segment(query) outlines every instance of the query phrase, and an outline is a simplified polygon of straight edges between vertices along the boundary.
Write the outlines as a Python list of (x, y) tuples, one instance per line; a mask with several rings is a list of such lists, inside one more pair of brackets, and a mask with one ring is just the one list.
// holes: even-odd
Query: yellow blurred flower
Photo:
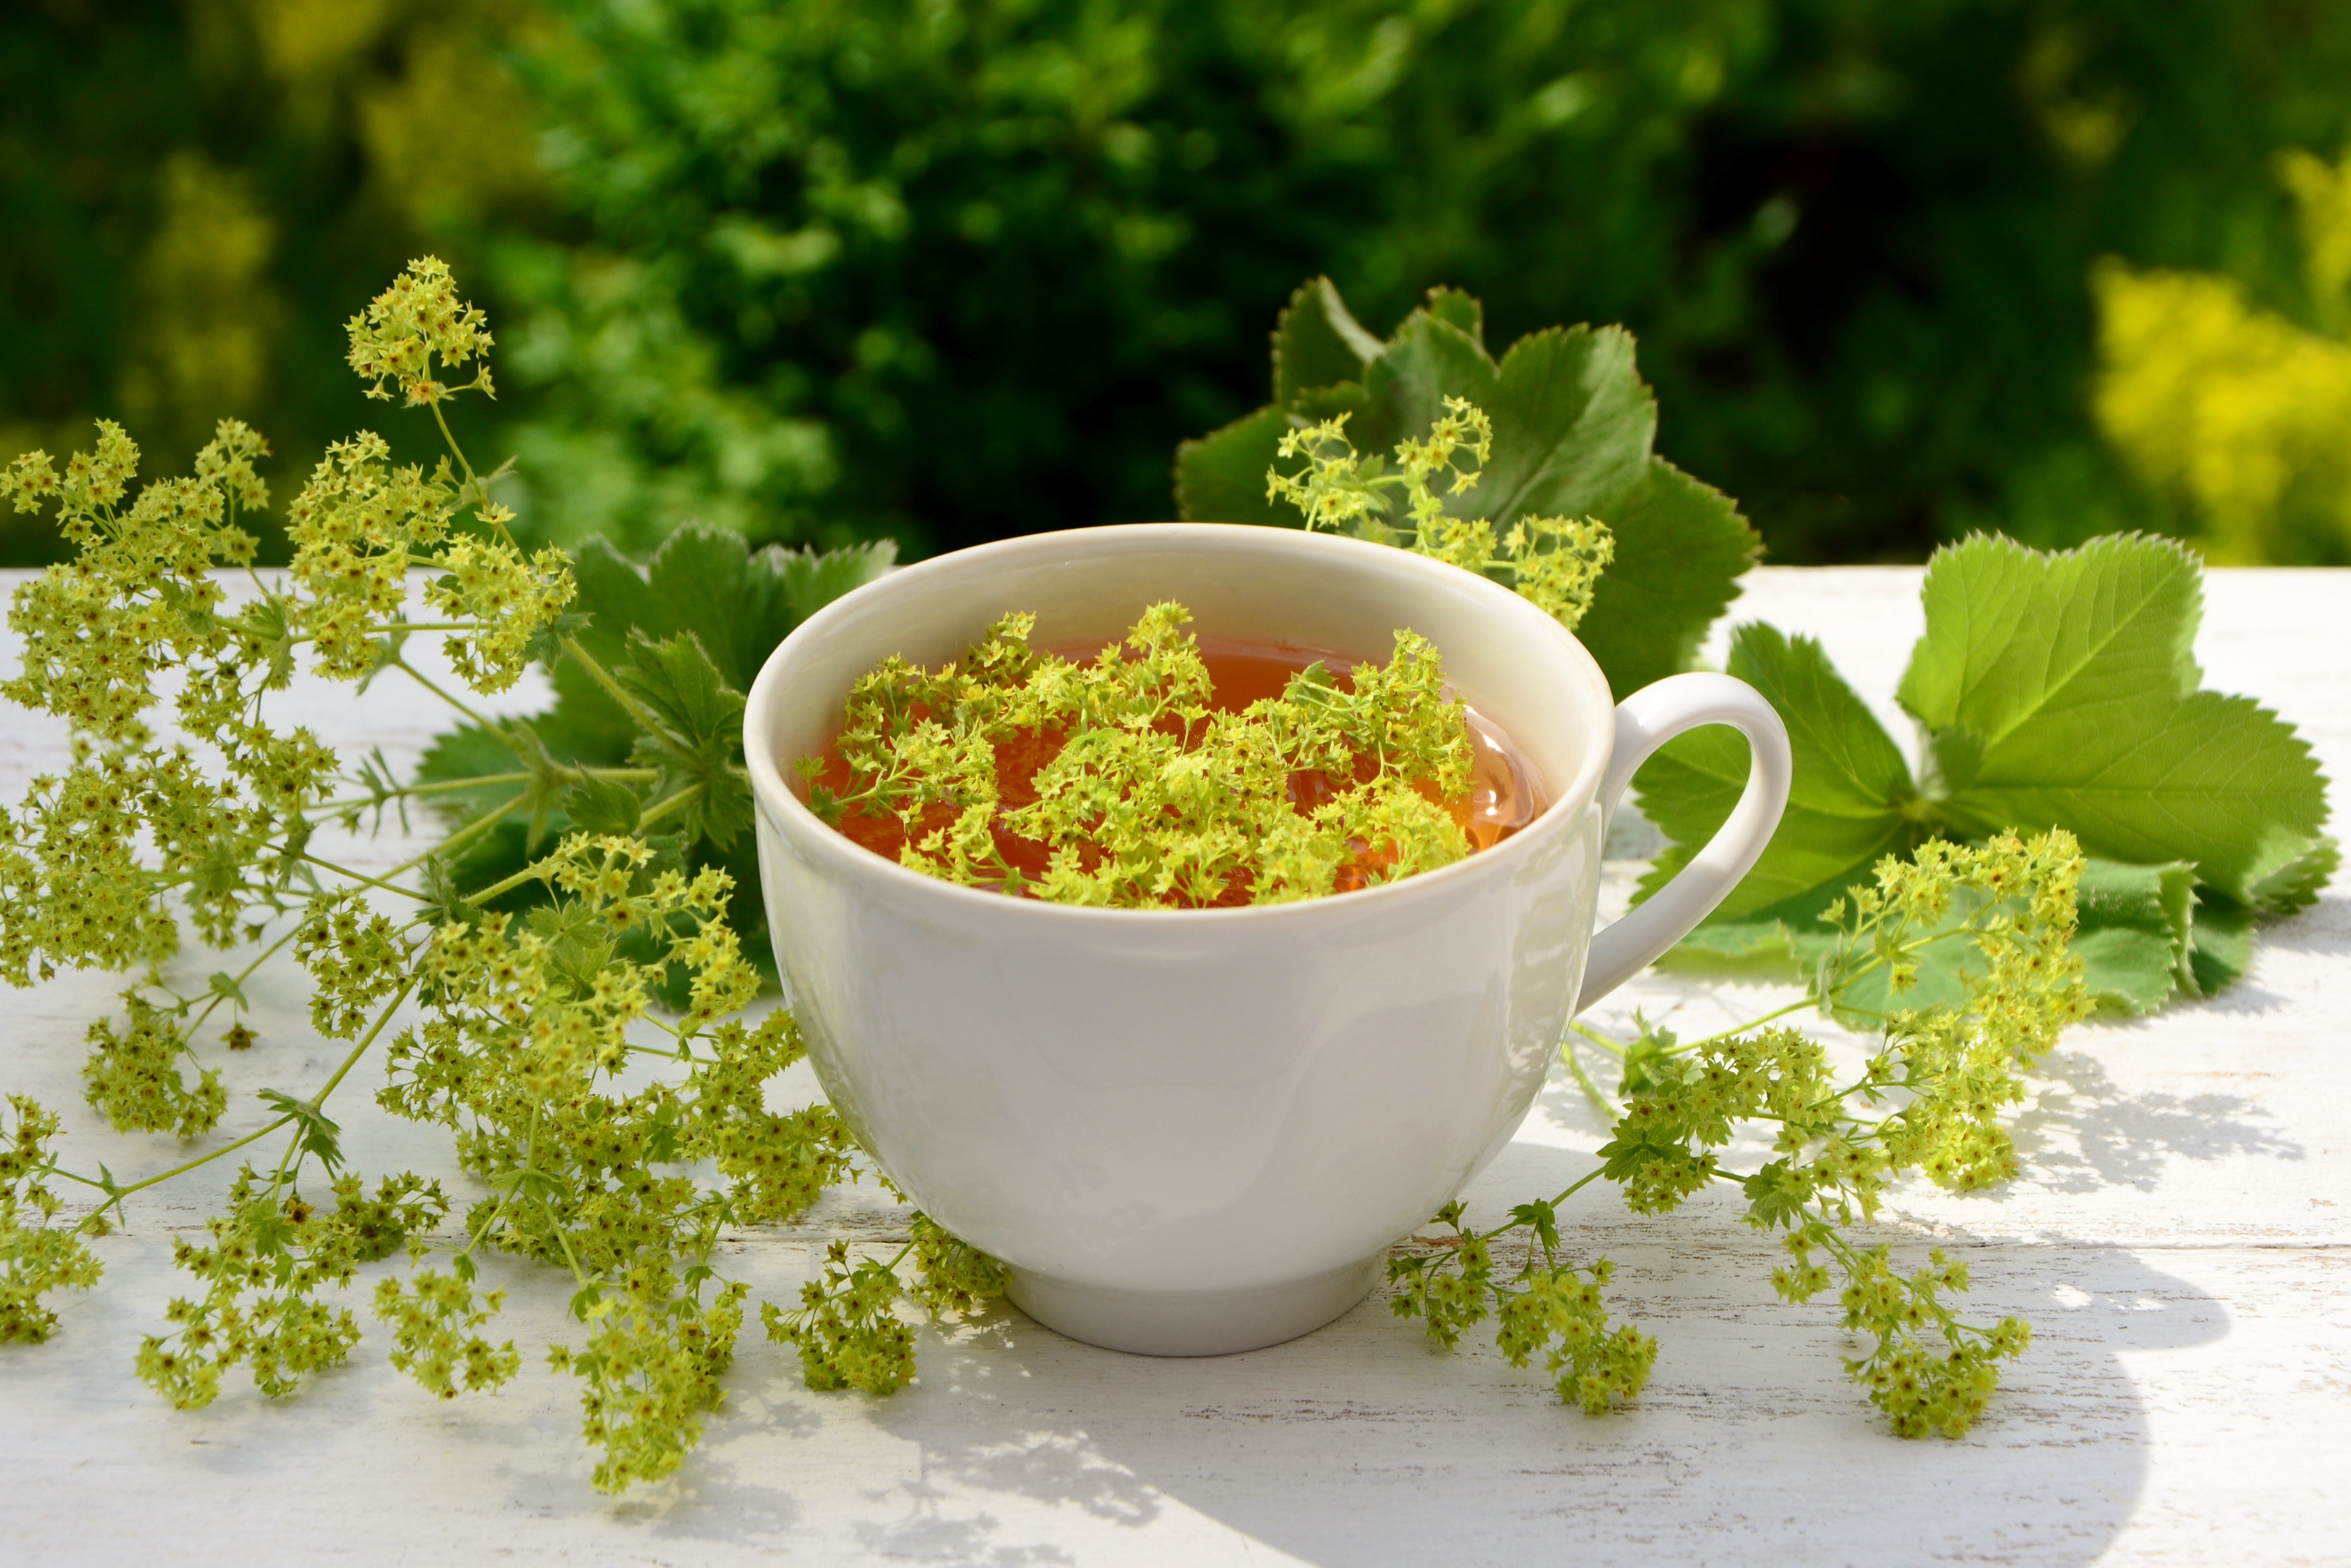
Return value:
[(2341, 559), (2351, 556), (2351, 150), (2336, 166), (2298, 151), (2281, 159), (2281, 173), (2300, 204), (2307, 277), (2320, 330), (2251, 305), (2235, 281), (2209, 274), (2138, 269), (2107, 258), (2093, 273), (2102, 366), (2094, 396), (2095, 413), (2104, 433), (2145, 479), (2190, 504), (2209, 531), (2209, 553), (2226, 561)]

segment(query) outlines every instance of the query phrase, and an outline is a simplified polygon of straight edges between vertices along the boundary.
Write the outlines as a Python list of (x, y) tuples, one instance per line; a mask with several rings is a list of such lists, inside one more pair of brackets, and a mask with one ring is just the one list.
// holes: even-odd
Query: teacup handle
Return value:
[(1593, 937), (1577, 1011), (1582, 1012), (1662, 955), (1715, 909), (1760, 858), (1781, 820), (1792, 783), (1792, 758), (1784, 723), (1768, 702), (1746, 683), (1720, 674), (1685, 674), (1653, 683), (1617, 705), (1613, 754), (1599, 796), (1604, 829), (1635, 772), (1664, 743), (1689, 729), (1710, 724), (1729, 724), (1745, 735), (1750, 748), (1750, 772), (1741, 795), (1727, 821), (1683, 870), (1648, 899)]

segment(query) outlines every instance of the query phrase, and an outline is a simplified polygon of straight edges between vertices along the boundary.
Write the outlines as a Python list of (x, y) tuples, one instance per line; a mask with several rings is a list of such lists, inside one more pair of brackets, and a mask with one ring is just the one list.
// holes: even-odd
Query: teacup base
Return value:
[(1008, 1297), (1029, 1316), (1067, 1337), (1108, 1349), (1156, 1356), (1203, 1356), (1233, 1354), (1275, 1345), (1325, 1326), (1363, 1301), (1380, 1274), (1385, 1253), (1302, 1281), (1233, 1291), (1168, 1293), (1131, 1291), (1077, 1283), (1010, 1269)]

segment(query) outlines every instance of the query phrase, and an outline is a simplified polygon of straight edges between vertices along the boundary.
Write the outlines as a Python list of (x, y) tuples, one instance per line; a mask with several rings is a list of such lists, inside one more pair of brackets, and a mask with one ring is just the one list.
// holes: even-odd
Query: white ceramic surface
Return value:
[[(1253, 1349), (1321, 1326), (1361, 1299), (1388, 1247), (1445, 1204), (1510, 1137), (1538, 1091), (1571, 1013), (1647, 963), (1711, 909), (1761, 852), (1787, 798), (1786, 736), (1767, 703), (1728, 676), (1674, 676), (1613, 709), (1604, 675), (1572, 634), (1513, 593), (1480, 577), (1390, 548), (1282, 529), (1196, 525), (1134, 525), (1029, 537), (958, 552), (893, 573), (811, 616), (769, 659), (750, 694), (746, 733), (766, 899), (783, 980), (831, 1101), (891, 1178), (940, 1224), (1012, 1266), (1014, 1301), (1048, 1325), (1097, 1345), (1168, 1355)], [(1287, 905), (1202, 911), (1088, 910), (1009, 898), (925, 877), (861, 848), (823, 825), (788, 782), (792, 760), (828, 742), (852, 681), (891, 653), (932, 665), (955, 658), (1006, 612), (1035, 611), (1040, 645), (1109, 643), (1150, 602), (1184, 602), (1199, 634), (1269, 638), (1384, 657), (1398, 626), (1432, 639), (1458, 691), (1511, 737), (1541, 779), (1550, 808), (1514, 837), (1452, 866), (1375, 889)], [(1683, 878), (1594, 941), (1592, 930), (1606, 815), (1641, 758), (1673, 734), (1709, 721), (1737, 724), (1758, 759), (1739, 810)]]

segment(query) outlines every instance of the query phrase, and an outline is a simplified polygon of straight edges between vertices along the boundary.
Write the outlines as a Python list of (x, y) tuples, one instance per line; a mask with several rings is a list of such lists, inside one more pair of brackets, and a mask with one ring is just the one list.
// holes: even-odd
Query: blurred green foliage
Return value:
[(1778, 560), (1909, 559), (1972, 525), (2058, 544), (2121, 525), (2192, 528), (2193, 509), (2126, 472), (2092, 423), (2097, 258), (2223, 276), (2276, 319), (2320, 326), (2275, 157), (2351, 141), (2351, 6), (2339, 0), (30, 0), (0, 17), (0, 433), (62, 446), (67, 421), (120, 410), (161, 447), (187, 447), (214, 413), (254, 419), (295, 463), (349, 423), (332, 329), (417, 247), (438, 247), (492, 309), (529, 527), (556, 539), (601, 532), (639, 549), (692, 514), (761, 537), (825, 541), (896, 533), (917, 553), (1023, 530), (1169, 515), (1172, 449), (1261, 402), (1265, 329), (1301, 278), (1327, 273), (1381, 332), (1439, 281), (1479, 294), (1497, 342), (1558, 321), (1625, 321), (1663, 407), (1657, 450), (1740, 499)]
[[(87, 448), (96, 415), (124, 419), (145, 449), (147, 474), (178, 472), (223, 416), (245, 417), (273, 440), (281, 494), (332, 438), (381, 421), (343, 366), (343, 323), (428, 244), (475, 255), (469, 237), (538, 220), (545, 187), (535, 152), (535, 110), (497, 54), (538, 14), (528, 0), (20, 0), (0, 8), (0, 450)], [(0, 555), (16, 563), (52, 558), (57, 541), (16, 521), (0, 538)]]

